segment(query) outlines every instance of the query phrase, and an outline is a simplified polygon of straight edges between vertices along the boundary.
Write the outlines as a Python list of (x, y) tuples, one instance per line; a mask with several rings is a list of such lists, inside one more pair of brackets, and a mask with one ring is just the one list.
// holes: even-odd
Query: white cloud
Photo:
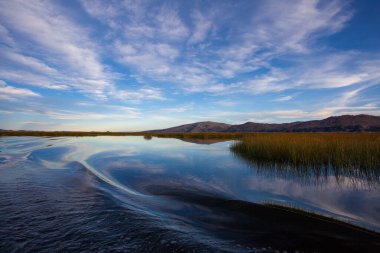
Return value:
[[(0, 77), (6, 80), (11, 80), (11, 81), (23, 84), (46, 88), (50, 89), (63, 90), (70, 88), (67, 84), (63, 83), (57, 83), (57, 81), (53, 80), (50, 78), (43, 75), (36, 74), (28, 71), (23, 70), (11, 69), (0, 69)], [(64, 78), (61, 82), (65, 82)]]
[(25, 121), (20, 123), (22, 124), (20, 125), (27, 127), (47, 127), (56, 126), (60, 125), (58, 123), (50, 122), (33, 121)]
[(40, 97), (40, 95), (39, 94), (28, 89), (17, 88), (12, 86), (7, 85), (4, 81), (0, 80), (0, 100), (14, 100), (27, 97)]
[(121, 14), (121, 10), (115, 5), (115, 1), (111, 1), (91, 0), (80, 0), (81, 4), (83, 5), (84, 9), (89, 15), (110, 26), (110, 27), (115, 29), (119, 25), (115, 18)]
[(115, 90), (110, 92), (113, 97), (122, 101), (127, 102), (138, 103), (142, 101), (140, 100), (165, 100), (165, 99), (162, 94), (161, 90), (153, 87), (144, 87), (134, 90), (128, 90), (124, 89)]
[[(34, 54), (42, 55), (43, 62), (31, 56), (27, 56), (13, 51), (9, 49), (2, 52), (6, 57), (14, 62), (40, 72), (38, 79), (45, 79), (50, 80), (47, 82), (38, 82), (38, 86), (44, 86), (47, 88), (57, 87), (57, 80), (62, 80), (67, 81), (67, 85), (80, 91), (96, 97), (104, 98), (104, 92), (112, 83), (111, 79), (100, 59), (97, 46), (91, 40), (88, 31), (75, 23), (68, 16), (59, 6), (51, 2), (41, 1), (26, 2), (17, 0), (10, 2), (0, 2), (0, 21), (10, 30), (18, 36), (24, 39), (23, 50), (28, 51), (30, 46)], [(9, 65), (7, 70), (3, 70), (1, 77), (12, 81), (21, 82), (23, 78), (16, 74), (14, 69), (9, 69)], [(60, 69), (60, 74), (56, 73), (55, 69)], [(30, 72), (29, 75), (36, 75), (38, 74)], [(31, 82), (24, 82), (27, 84)]]
[(131, 44), (126, 44), (116, 43), (115, 48), (119, 57), (119, 61), (129, 66), (134, 67), (139, 71), (143, 73), (149, 73), (150, 76), (159, 77), (168, 74), (171, 70), (171, 66), (177, 57), (179, 53), (177, 49), (167, 44), (163, 43), (145, 43), (141, 43)]
[(312, 55), (295, 60), (295, 66), (284, 69), (271, 67), (266, 74), (257, 75), (247, 80), (224, 85), (224, 89), (219, 91), (223, 94), (240, 93), (263, 94), (261, 93), (277, 92), (292, 89), (306, 90), (321, 89), (334, 89), (346, 87), (357, 87), (378, 85), (380, 81), (380, 73), (377, 67), (380, 63), (376, 54), (373, 59), (368, 60), (366, 55), (361, 55), (357, 53), (347, 53), (345, 54), (334, 54), (319, 56)]
[[(148, 100), (156, 102), (179, 100), (184, 103), (193, 99), (202, 105), (215, 100), (226, 101), (225, 106), (232, 106), (231, 97), (239, 102), (248, 96), (252, 96), (252, 101), (261, 101), (265, 93), (271, 93), (269, 103), (276, 108), (255, 112), (223, 112), (225, 116), (235, 119), (257, 118), (280, 119), (316, 118), (347, 112), (370, 112), (377, 113), (379, 105), (360, 99), (366, 88), (380, 85), (380, 57), (378, 53), (365, 54), (364, 52), (330, 48), (320, 39), (343, 30), (352, 16), (351, 6), (340, 0), (292, 0), (288, 1), (262, 0), (250, 2), (217, 1), (205, 4), (160, 1), (106, 0), (81, 0), (82, 9), (73, 8), (62, 1), (15, 1), (0, 2), (0, 78), (15, 86), (7, 86), (7, 93), (18, 92), (27, 98), (35, 98), (33, 87), (25, 89), (25, 85), (57, 90), (50, 92), (56, 94), (75, 95), (74, 99), (81, 99), (81, 95), (97, 99), (97, 103), (113, 113), (103, 117), (99, 106), (81, 104), (94, 113), (89, 113), (89, 119), (121, 119), (140, 116), (140, 111), (133, 107), (116, 105), (120, 103), (142, 103)], [(288, 108), (290, 104), (296, 106), (304, 105), (301, 96), (297, 96), (297, 100), (291, 95), (314, 91), (326, 94), (330, 91), (342, 93), (331, 101), (322, 100), (320, 104), (308, 105), (304, 107)], [(56, 119), (79, 119), (86, 114), (60, 109), (47, 111), (43, 108), (28, 109), (25, 113), (39, 114)], [(158, 105), (164, 112), (185, 112), (186, 106), (170, 107)], [(273, 103), (273, 101), (291, 101), (295, 103)], [(278, 111), (280, 105), (287, 109)], [(211, 116), (224, 117), (220, 114)], [(209, 108), (203, 113), (208, 114)]]
[(140, 118), (140, 114), (138, 111), (134, 110), (120, 111), (116, 113), (108, 111), (105, 112), (98, 108), (98, 112), (94, 112), (90, 110), (86, 111), (85, 110), (77, 111), (52, 108), (45, 108), (40, 105), (31, 105), (27, 108), (21, 107), (14, 107), (3, 110), (12, 113), (17, 113), (34, 116), (38, 115), (47, 117), (47, 118), (55, 120), (81, 120), (86, 119), (86, 121), (97, 120), (105, 120), (103, 119), (112, 120), (120, 120), (135, 119)]
[(0, 24), (0, 42), (2, 42), (7, 45), (11, 46), (15, 45), (15, 43), (13, 39), (10, 35), (10, 34), (7, 28)]
[(275, 101), (283, 102), (284, 101), (288, 101), (293, 99), (293, 96), (289, 96), (291, 95), (287, 96), (280, 97), (274, 100)]
[(289, 122), (311, 120), (323, 119), (332, 116), (336, 116), (348, 114), (356, 115), (361, 114), (367, 114), (380, 116), (380, 107), (376, 106), (346, 106), (342, 107), (326, 107), (315, 110), (308, 111), (299, 109), (279, 110), (266, 111), (254, 112), (225, 112), (215, 113), (206, 118), (212, 118), (217, 120), (228, 118), (232, 124), (240, 123), (244, 123), (248, 121), (252, 122), (267, 123), (276, 123)]
[[(137, 70), (139, 74), (157, 81), (164, 81), (172, 83), (188, 92), (205, 92), (212, 93), (245, 92), (250, 91), (256, 93), (274, 92), (305, 85), (316, 87), (341, 87), (362, 81), (363, 75), (355, 73), (347, 76), (347, 72), (332, 72), (324, 78), (321, 74), (319, 79), (315, 79), (317, 83), (306, 82), (296, 75), (294, 70), (290, 68), (290, 73), (280, 73), (271, 66), (271, 60), (289, 53), (310, 53), (309, 45), (317, 38), (338, 32), (346, 23), (351, 18), (351, 14), (341, 1), (324, 2), (316, 1), (293, 1), (289, 2), (265, 1), (254, 4), (254, 8), (247, 10), (252, 14), (250, 19), (234, 19), (239, 12), (228, 4), (214, 6), (218, 14), (218, 18), (212, 13), (206, 13), (196, 8), (190, 12), (190, 19), (187, 25), (179, 17), (177, 7), (164, 4), (154, 9), (149, 14), (141, 12), (141, 8), (152, 9), (150, 1), (132, 5), (133, 21), (125, 25), (125, 39), (116, 43), (116, 54), (120, 62)], [(228, 81), (241, 75), (258, 70), (268, 67), (269, 73), (252, 76), (249, 81)], [(163, 33), (162, 28), (170, 25), (170, 34)], [(165, 46), (164, 55), (159, 50), (159, 45)], [(237, 32), (231, 31), (231, 23), (236, 26)], [(215, 41), (225, 40), (223, 44), (211, 43)], [(183, 43), (183, 38), (187, 38), (188, 45)], [(224, 30), (229, 32), (217, 34)], [(313, 65), (306, 72), (310, 72)], [(154, 19), (158, 22), (149, 22)]]
[(11, 62), (21, 65), (26, 68), (29, 69), (37, 71), (42, 73), (53, 74), (58, 74), (58, 71), (52, 68), (44, 63), (38, 59), (33, 57), (23, 55), (19, 53), (4, 48), (0, 48), (0, 55), (5, 58), (9, 61), (8, 64)]
[(204, 15), (198, 10), (194, 10), (196, 11), (193, 11), (191, 16), (193, 20), (194, 24), (194, 28), (192, 32), (192, 34), (188, 41), (188, 43), (192, 44), (201, 42), (205, 40), (212, 27), (212, 21), (209, 19), (212, 17), (208, 17)]
[(262, 1), (260, 6), (257, 10), (256, 15), (253, 15), (251, 27), (253, 32), (247, 32), (246, 36), (250, 39), (274, 48), (281, 51), (286, 50), (303, 51), (308, 50), (308, 44), (317, 36), (331, 34), (335, 33), (344, 27), (345, 23), (351, 18), (352, 13), (345, 10), (345, 7), (342, 1), (297, 0), (291, 1), (279, 1), (272, 0), (268, 1)]
[(77, 112), (66, 110), (58, 110), (54, 111), (46, 111), (42, 114), (52, 119), (67, 120), (79, 120), (83, 119), (90, 120), (99, 120), (108, 119), (113, 120), (132, 119), (139, 118), (139, 113), (131, 111), (130, 110), (128, 114), (126, 113), (104, 113), (82, 112)]
[(167, 112), (181, 113), (189, 110), (194, 107), (193, 106), (192, 102), (191, 104), (190, 104), (180, 105), (171, 107), (163, 108), (162, 111)]
[(327, 102), (323, 100), (319, 103), (314, 105), (315, 109), (297, 109), (275, 110), (249, 111), (232, 111), (214, 112), (209, 118), (220, 119), (225, 118), (234, 119), (242, 123), (247, 121), (267, 123), (274, 122), (287, 122), (291, 121), (321, 119), (333, 116), (337, 116), (345, 114), (355, 114), (353, 115), (361, 114), (380, 115), (380, 108), (378, 103), (372, 103), (361, 105), (356, 105), (358, 101), (358, 97), (362, 91), (371, 86), (363, 86), (361, 87), (344, 91), (334, 99)]
[(230, 106), (235, 106), (239, 104), (238, 101), (226, 100), (222, 100), (214, 102), (218, 105), (232, 107)]
[(164, 38), (175, 41), (182, 40), (188, 36), (188, 29), (187, 27), (182, 21), (178, 14), (178, 12), (173, 5), (169, 6), (169, 4), (164, 4), (156, 17), (156, 21), (158, 25), (158, 31), (160, 35)]
[(371, 82), (375, 80), (380, 80), (380, 75), (378, 70), (375, 66), (380, 63), (378, 59), (378, 55), (372, 55), (373, 59), (368, 60), (366, 55), (361, 55), (357, 53), (346, 52), (345, 54), (331, 54), (327, 56), (315, 56), (309, 61), (298, 61), (304, 67), (298, 70), (289, 71), (287, 75), (292, 74), (293, 87), (302, 87), (311, 89), (322, 88), (337, 88), (349, 86), (360, 83)]
[(97, 110), (102, 109), (109, 109), (133, 114), (138, 115), (138, 109), (133, 107), (118, 105), (107, 104), (99, 103), (80, 102), (79, 103), (78, 101), (77, 105), (86, 107), (91, 108), (96, 108)]
[[(298, 53), (308, 51), (308, 44), (319, 36), (334, 33), (340, 30), (351, 16), (341, 1), (292, 1), (288, 2), (262, 1), (254, 4), (248, 10), (250, 19), (241, 18), (234, 21), (240, 10), (227, 4), (213, 6), (217, 14), (203, 11), (199, 8), (192, 8), (189, 19), (186, 24), (182, 18), (177, 4), (159, 3), (152, 1), (126, 1), (122, 2), (93, 0), (81, 2), (87, 14), (110, 26), (107, 34), (122, 33), (114, 43), (114, 53), (117, 59), (128, 67), (134, 69), (140, 77), (173, 83), (184, 90), (190, 92), (224, 93), (229, 90), (245, 92), (249, 90), (259, 93), (277, 91), (304, 84), (305, 80), (292, 80), (293, 76), (286, 77), (277, 73), (255, 76), (248, 82), (243, 81), (227, 81), (223, 85), (220, 79), (228, 79), (263, 68), (271, 68), (270, 60), (292, 51)], [(54, 88), (64, 85), (75, 88), (79, 91), (103, 99), (107, 98), (107, 90), (113, 89), (113, 79), (106, 65), (102, 64), (98, 46), (94, 41), (88, 30), (76, 24), (63, 9), (52, 3), (38, 1), (33, 3), (17, 1), (4, 5), (0, 13), (5, 24), (41, 48), (40, 53), (45, 54), (44, 62), (34, 57), (14, 52), (5, 52), (6, 56), (15, 62), (38, 71), (44, 71), (45, 76), (29, 78), (38, 80), (30, 84)], [(340, 72), (332, 72), (326, 77), (315, 78), (315, 84), (308, 81), (307, 85), (315, 87), (343, 87), (363, 80), (363, 75), (355, 73), (351, 75)], [(8, 69), (2, 78), (17, 81), (24, 79)], [(212, 45), (200, 42), (222, 40), (228, 43)], [(233, 33), (231, 23), (236, 26), (237, 31)], [(217, 34), (224, 30), (229, 31), (225, 34)], [(4, 26), (4, 34), (9, 34)], [(54, 73), (60, 68), (60, 74)], [(61, 58), (59, 63), (54, 59)]]

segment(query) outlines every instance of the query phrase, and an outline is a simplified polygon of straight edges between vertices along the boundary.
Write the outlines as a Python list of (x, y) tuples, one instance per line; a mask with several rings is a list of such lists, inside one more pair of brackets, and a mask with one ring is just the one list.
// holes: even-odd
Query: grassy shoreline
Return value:
[(342, 168), (353, 171), (358, 170), (380, 170), (380, 133), (280, 133), (276, 134), (270, 133), (264, 133), (246, 137), (232, 145), (231, 149), (236, 155), (257, 166), (273, 166), (280, 169), (286, 169), (290, 167), (295, 167), (301, 169), (313, 169), (317, 168), (324, 169), (332, 169), (337, 170)]

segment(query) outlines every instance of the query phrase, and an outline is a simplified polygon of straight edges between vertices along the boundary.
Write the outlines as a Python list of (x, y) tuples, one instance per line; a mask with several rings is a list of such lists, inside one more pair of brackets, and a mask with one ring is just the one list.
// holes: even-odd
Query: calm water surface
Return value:
[(380, 232), (380, 190), (378, 178), (353, 177), (344, 173), (305, 173), (301, 175), (291, 171), (281, 171), (271, 168), (257, 168), (250, 166), (230, 152), (229, 147), (233, 142), (221, 142), (208, 145), (181, 141), (176, 139), (159, 139), (145, 140), (141, 137), (72, 137), (50, 138), (28, 137), (6, 137), (0, 139), (0, 252), (51, 252), (51, 248), (57, 251), (110, 252), (260, 252), (281, 250), (281, 244), (261, 239), (260, 235), (247, 235), (246, 217), (232, 207), (224, 208), (224, 204), (237, 200), (241, 203), (276, 203), (293, 206), (336, 218), (375, 230)]

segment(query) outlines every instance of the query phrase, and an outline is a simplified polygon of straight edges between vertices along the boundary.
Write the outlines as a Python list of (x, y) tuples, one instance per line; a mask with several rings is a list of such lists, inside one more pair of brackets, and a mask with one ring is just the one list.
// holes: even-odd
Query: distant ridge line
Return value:
[(161, 133), (187, 133), (220, 132), (380, 132), (380, 116), (376, 116), (362, 114), (358, 115), (345, 115), (329, 117), (321, 120), (301, 121), (286, 123), (262, 123), (248, 122), (241, 124), (233, 125), (222, 123), (209, 121), (192, 123), (164, 129), (146, 131), (144, 132)]

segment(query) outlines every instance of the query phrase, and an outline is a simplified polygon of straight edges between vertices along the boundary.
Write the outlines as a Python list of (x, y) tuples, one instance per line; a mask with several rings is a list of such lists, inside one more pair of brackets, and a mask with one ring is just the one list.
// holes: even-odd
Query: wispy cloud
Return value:
[(7, 28), (0, 24), (0, 42), (1, 42), (6, 45), (10, 46), (14, 46), (15, 44), (15, 43), (12, 37), (11, 37), (9, 32)]
[(212, 21), (209, 16), (204, 15), (201, 11), (197, 10), (195, 10), (191, 13), (191, 17), (193, 21), (193, 27), (192, 33), (188, 41), (189, 44), (194, 44), (202, 42), (208, 37), (213, 25)]
[(362, 114), (367, 114), (380, 116), (380, 107), (376, 106), (347, 106), (343, 107), (327, 107), (315, 110), (309, 111), (299, 109), (287, 110), (255, 111), (257, 112), (224, 112), (212, 114), (206, 118), (210, 119), (219, 120), (222, 118), (227, 118), (235, 124), (238, 123), (252, 122), (269, 123), (277, 123), (299, 121), (321, 119), (326, 118), (332, 116), (336, 116), (349, 114), (353, 115)]
[(130, 110), (128, 114), (126, 113), (104, 113), (82, 112), (78, 112), (61, 110), (58, 110), (54, 111), (45, 111), (43, 114), (52, 119), (69, 120), (79, 120), (84, 118), (87, 120), (101, 120), (105, 119), (120, 120), (125, 119), (138, 118), (138, 113), (131, 111)]
[(21, 125), (28, 128), (33, 127), (48, 127), (60, 125), (58, 123), (50, 122), (31, 121), (23, 121), (25, 122), (21, 122)]
[(193, 108), (194, 105), (191, 103), (189, 104), (179, 105), (171, 107), (167, 107), (162, 109), (161, 110), (165, 112), (180, 113), (186, 112), (187, 111)]
[[(195, 9), (190, 15), (190, 22), (185, 23), (180, 17), (176, 8), (168, 9), (166, 5), (162, 6), (159, 11), (143, 14), (139, 12), (139, 19), (135, 19), (132, 26), (126, 25), (127, 36), (122, 40), (115, 43), (120, 62), (129, 67), (136, 68), (140, 73), (153, 79), (172, 83), (188, 92), (224, 93), (229, 90), (236, 92), (245, 92), (249, 89), (258, 93), (278, 91), (299, 86), (308, 86), (311, 82), (306, 82), (296, 77), (297, 73), (291, 76), (287, 73), (282, 73), (270, 64), (272, 60), (290, 53), (310, 54), (313, 41), (320, 36), (335, 33), (342, 29), (352, 15), (340, 1), (325, 2), (313, 1), (295, 1), (283, 3), (276, 1), (264, 1), (248, 10), (253, 18), (239, 20), (238, 33), (233, 33), (227, 23), (231, 21), (231, 6), (225, 6), (218, 8), (218, 15), (223, 18), (214, 18), (215, 14)], [(315, 87), (335, 87), (350, 84), (361, 81), (360, 73), (347, 76), (346, 73), (335, 72), (321, 80), (316, 80)], [(159, 20), (163, 17), (168, 17), (177, 28), (172, 31), (177, 31), (177, 41), (172, 41), (169, 36), (154, 33), (161, 30), (147, 20), (152, 17)], [(260, 69), (266, 69), (266, 75), (250, 75), (249, 79), (244, 78), (236, 83), (236, 79)], [(226, 44), (212, 43), (217, 40), (224, 40)], [(299, 64), (289, 71), (297, 72)], [(312, 72), (315, 66), (310, 66), (307, 72)], [(134, 32), (127, 32), (132, 28)], [(226, 30), (230, 32), (221, 33)]]
[(233, 119), (237, 122), (241, 122), (242, 123), (247, 121), (260, 122), (285, 122), (301, 120), (307, 120), (320, 119), (332, 116), (336, 116), (346, 114), (363, 114), (380, 115), (380, 107), (378, 103), (371, 103), (360, 105), (356, 105), (361, 92), (369, 87), (363, 87), (351, 89), (341, 92), (339, 96), (327, 102), (323, 100), (316, 104), (314, 104), (314, 109), (295, 109), (273, 110), (264, 110), (256, 111), (258, 110), (230, 111), (224, 111), (211, 113), (209, 118), (219, 119), (226, 118)]
[(271, 1), (263, 1), (257, 10), (257, 14), (252, 17), (253, 33), (247, 32), (246, 36), (255, 40), (260, 43), (264, 43), (269, 47), (273, 47), (281, 52), (288, 50), (302, 52), (310, 50), (309, 46), (316, 37), (335, 33), (342, 29), (346, 23), (352, 16), (352, 12), (346, 9), (345, 3), (341, 1), (336, 1), (298, 0), (285, 2), (281, 1), (269, 0)]
[(131, 89), (127, 89), (111, 90), (110, 93), (113, 97), (120, 100), (129, 102), (134, 103), (138, 103), (142, 101), (143, 100), (157, 100), (161, 101), (166, 99), (165, 98), (162, 93), (160, 89), (153, 87), (140, 87), (142, 88)]
[(7, 85), (4, 81), (0, 80), (0, 100), (14, 100), (23, 98), (28, 97), (40, 97), (40, 95), (28, 89), (18, 88), (11, 86)]
[[(88, 31), (70, 20), (68, 16), (64, 14), (63, 9), (52, 2), (41, 1), (27, 2), (18, 0), (10, 2), (0, 2), (0, 12), (1, 22), (11, 29), (12, 33), (23, 39), (26, 43), (18, 44), (16, 48), (2, 48), (2, 55), (14, 63), (13, 67), (20, 65), (28, 68), (29, 76), (35, 76), (30, 81), (22, 79), (23, 74), (13, 68), (9, 65), (3, 65), (0, 77), (12, 81), (52, 88), (62, 85), (74, 88), (84, 93), (97, 97), (104, 97), (104, 90), (111, 85), (110, 80), (111, 79), (97, 52), (97, 48), (91, 40)], [(19, 48), (25, 51), (30, 51), (32, 55), (25, 55), (21, 53), (15, 53)], [(36, 59), (33, 55), (42, 55), (42, 58)], [(39, 81), (44, 79), (44, 83)], [(40, 72), (38, 74), (33, 71)]]
[[(81, 117), (93, 120), (112, 122), (129, 119), (149, 118), (150, 122), (162, 121), (168, 123), (198, 119), (212, 119), (231, 122), (252, 119), (276, 121), (311, 119), (342, 113), (368, 113), (379, 114), (377, 100), (380, 82), (380, 53), (378, 49), (370, 51), (347, 40), (343, 46), (332, 42), (341, 35), (355, 37), (355, 14), (354, 5), (342, 0), (302, 0), (280, 1), (275, 0), (190, 2), (142, 0), (82, 0), (78, 2), (36, 0), (32, 1), (15, 0), (11, 1), (0, 1), (0, 79), (7, 82), (0, 85), (1, 98), (4, 102), (0, 104), (0, 117), (13, 107), (16, 114), (62, 121), (79, 121)], [(48, 111), (43, 105), (47, 103), (51, 105)], [(179, 114), (186, 114), (186, 119)]]
[(275, 101), (283, 102), (284, 101), (288, 101), (293, 99), (293, 96), (282, 96), (284, 97), (280, 97), (274, 100)]
[(21, 113), (25, 115), (36, 116), (44, 116), (50, 119), (65, 120), (79, 120), (86, 119), (86, 121), (101, 120), (108, 119), (112, 120), (116, 120), (135, 119), (140, 117), (140, 115), (137, 111), (131, 110), (125, 112), (125, 111), (117, 113), (100, 113), (102, 112), (97, 113), (89, 111), (85, 111), (83, 110), (79, 112), (75, 111), (56, 109), (57, 110), (51, 109), (47, 109), (25, 108), (14, 108), (10, 109), (4, 110), (5, 112), (14, 113)]

